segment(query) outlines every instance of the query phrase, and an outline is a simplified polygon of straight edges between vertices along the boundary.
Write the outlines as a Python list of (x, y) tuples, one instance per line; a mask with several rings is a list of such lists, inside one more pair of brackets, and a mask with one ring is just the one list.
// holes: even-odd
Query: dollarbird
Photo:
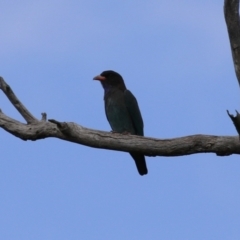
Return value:
[[(126, 88), (124, 81), (121, 75), (114, 71), (108, 70), (109, 71), (104, 71), (99, 75), (93, 78), (95, 80), (99, 80), (101, 83), (104, 90), (105, 113), (113, 132), (121, 133), (125, 134), (127, 133), (142, 136), (144, 135), (143, 128), (143, 121), (137, 101), (133, 94)], [(148, 173), (145, 158), (143, 154), (135, 152), (130, 152), (130, 154), (134, 160), (138, 171), (140, 175), (144, 175)]]

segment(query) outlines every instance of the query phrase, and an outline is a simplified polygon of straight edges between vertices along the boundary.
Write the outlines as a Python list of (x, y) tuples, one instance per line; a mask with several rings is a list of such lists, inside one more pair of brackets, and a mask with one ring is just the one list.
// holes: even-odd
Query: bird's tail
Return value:
[(148, 173), (147, 167), (146, 165), (145, 156), (141, 154), (137, 153), (135, 153), (131, 152), (130, 154), (134, 160), (137, 168), (140, 175), (144, 175)]

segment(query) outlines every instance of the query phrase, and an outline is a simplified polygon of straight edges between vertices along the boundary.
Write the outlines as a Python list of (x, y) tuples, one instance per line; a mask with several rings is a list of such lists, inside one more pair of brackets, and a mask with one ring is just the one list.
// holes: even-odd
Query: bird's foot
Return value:
[(111, 130), (110, 132), (114, 134), (118, 133), (118, 132)]
[(131, 135), (131, 133), (127, 131), (119, 132), (118, 132), (111, 130), (110, 132), (114, 134), (120, 134), (127, 135)]
[(120, 134), (127, 135), (131, 135), (131, 133), (127, 131), (125, 131)]

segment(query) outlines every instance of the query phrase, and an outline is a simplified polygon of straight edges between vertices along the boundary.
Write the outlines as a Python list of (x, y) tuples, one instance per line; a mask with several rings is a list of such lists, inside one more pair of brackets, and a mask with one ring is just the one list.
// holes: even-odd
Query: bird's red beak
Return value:
[(103, 76), (99, 75), (98, 75), (94, 77), (93, 80), (96, 80), (103, 81), (107, 79)]

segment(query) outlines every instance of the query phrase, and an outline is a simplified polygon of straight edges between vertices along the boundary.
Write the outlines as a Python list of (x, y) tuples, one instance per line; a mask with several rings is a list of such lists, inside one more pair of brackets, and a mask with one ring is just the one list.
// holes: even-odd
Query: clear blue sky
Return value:
[[(48, 117), (61, 121), (72, 121), (89, 128), (111, 131), (105, 116), (103, 101), (103, 91), (100, 83), (91, 80), (94, 76), (108, 69), (117, 71), (124, 77), (126, 85), (137, 97), (144, 120), (146, 136), (161, 138), (171, 138), (195, 134), (236, 135), (236, 131), (226, 113), (227, 108), (233, 113), (239, 106), (240, 91), (234, 72), (226, 27), (223, 14), (223, 0), (181, 1), (174, 0), (124, 1), (94, 0), (82, 1), (60, 0), (24, 1), (1, 1), (0, 6), (1, 11), (0, 18), (0, 74), (10, 85), (20, 99), (36, 117), (41, 118), (41, 113), (46, 112)], [(95, 149), (55, 139), (47, 139), (34, 142), (21, 140), (0, 129), (1, 150), (0, 171), (0, 238), (6, 240), (73, 240), (77, 239), (104, 240), (108, 239), (141, 240), (181, 240), (240, 239), (240, 165), (239, 156), (218, 157), (213, 154), (201, 154), (182, 157), (165, 157), (147, 158), (149, 174), (143, 177), (138, 175), (131, 157), (127, 153)], [(22, 118), (6, 98), (4, 94), (0, 92), (0, 108), (9, 116), (24, 122)]]

